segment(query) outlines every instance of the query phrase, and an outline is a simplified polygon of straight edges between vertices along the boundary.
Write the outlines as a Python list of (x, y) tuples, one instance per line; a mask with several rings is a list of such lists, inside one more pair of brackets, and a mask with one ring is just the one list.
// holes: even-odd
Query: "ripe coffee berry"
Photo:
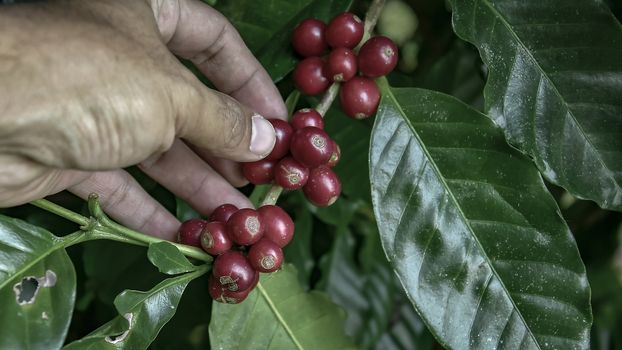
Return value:
[(177, 241), (183, 244), (199, 247), (201, 247), (200, 238), (202, 232), (204, 228), (207, 223), (207, 221), (197, 218), (188, 220), (181, 224), (177, 234)]
[(329, 87), (330, 83), (329, 79), (326, 76), (324, 70), (325, 63), (320, 57), (308, 57), (297, 64), (293, 73), (293, 79), (296, 86), (301, 92), (307, 95), (315, 95), (325, 91)]
[(263, 238), (251, 247), (248, 254), (248, 260), (255, 270), (267, 273), (276, 271), (281, 267), (283, 260), (283, 251), (277, 244), (268, 239)]
[(327, 76), (334, 82), (344, 82), (349, 80), (355, 76), (357, 72), (357, 57), (349, 48), (340, 47), (331, 51), (327, 59), (325, 70)]
[(276, 183), (285, 189), (289, 190), (293, 190), (301, 188), (306, 184), (309, 174), (309, 169), (291, 157), (285, 157), (276, 165), (274, 174)]
[(396, 44), (389, 38), (382, 36), (377, 36), (369, 39), (361, 48), (358, 55), (358, 66), (360, 71), (366, 76), (373, 78), (383, 76), (391, 72), (397, 64), (398, 60), (398, 53)]
[(237, 304), (245, 300), (252, 289), (250, 288), (246, 290), (233, 292), (229, 290), (221, 284), (219, 282), (214, 276), (210, 276), (208, 282), (208, 289), (209, 293), (213, 300), (223, 303), (230, 304)]
[(331, 168), (337, 165), (340, 159), (341, 155), (341, 153), (339, 145), (333, 140), (331, 140), (333, 145), (333, 152), (327, 164), (327, 166), (331, 167)]
[(323, 22), (315, 19), (306, 19), (299, 24), (294, 30), (292, 36), (292, 45), (297, 53), (304, 57), (317, 56), (321, 56), (322, 54), (327, 48), (324, 34), (326, 26)]
[(231, 204), (223, 204), (215, 209), (210, 216), (210, 221), (216, 221), (226, 223), (230, 217), (234, 213), (238, 211), (238, 209), (235, 205)]
[(212, 271), (213, 275), (222, 286), (226, 289), (233, 292), (246, 290), (250, 288), (254, 281), (256, 272), (252, 267), (246, 257), (240, 252), (230, 250), (216, 257), (214, 261)]
[(255, 162), (242, 163), (242, 171), (245, 178), (250, 182), (255, 185), (271, 183), (274, 177), (273, 172), (276, 162), (271, 160), (263, 159)]
[(294, 233), (294, 223), (290, 216), (280, 207), (273, 205), (266, 205), (259, 208), (258, 210), (261, 219), (265, 226), (264, 239), (268, 239), (276, 244), (281, 248), (287, 245), (293, 237)]
[(260, 219), (259, 214), (256, 210), (248, 208), (244, 208), (239, 210), (230, 217), (226, 225), (227, 229), (227, 233), (234, 242), (240, 245), (250, 245), (258, 241), (263, 235), (264, 231), (264, 227)]
[(270, 123), (273, 125), (275, 132), (276, 137), (276, 141), (272, 151), (265, 159), (270, 160), (277, 161), (284, 157), (289, 151), (291, 137), (293, 133), (293, 129), (289, 123), (285, 121), (278, 119), (269, 119)]
[(307, 199), (313, 204), (319, 207), (324, 207), (332, 205), (338, 198), (341, 192), (341, 184), (338, 177), (331, 169), (326, 166), (321, 166), (311, 170), (308, 182), (303, 188), (303, 191)]
[(214, 256), (222, 254), (228, 251), (232, 248), (233, 243), (227, 234), (226, 231), (225, 223), (219, 222), (210, 222), (205, 225), (200, 238), (200, 242), (203, 249), (209, 254)]
[(301, 129), (308, 126), (316, 127), (322, 129), (324, 128), (324, 120), (320, 114), (317, 110), (308, 108), (304, 108), (294, 113), (290, 121), (291, 124), (294, 130)]
[(328, 135), (324, 130), (313, 127), (306, 127), (296, 131), (293, 136), (291, 141), (290, 152), (295, 159), (305, 166), (311, 168), (327, 163), (330, 158), (333, 151), (330, 137)]
[(326, 28), (325, 33), (326, 41), (330, 47), (334, 48), (343, 47), (351, 49), (357, 46), (363, 37), (364, 29), (363, 21), (355, 15), (351, 13), (347, 12), (340, 14), (333, 18)]
[(340, 99), (341, 107), (345, 114), (355, 119), (365, 119), (375, 114), (380, 100), (380, 92), (374, 81), (365, 77), (355, 77), (342, 85), (340, 93)]

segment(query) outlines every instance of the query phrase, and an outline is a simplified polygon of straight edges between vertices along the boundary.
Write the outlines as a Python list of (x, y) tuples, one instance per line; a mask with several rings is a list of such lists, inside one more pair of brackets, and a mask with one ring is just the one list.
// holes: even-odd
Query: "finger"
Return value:
[[(163, 37), (168, 40), (167, 44), (170, 50), (180, 56), (191, 60), (208, 79), (221, 91), (235, 98), (266, 117), (286, 119), (287, 114), (285, 105), (276, 87), (268, 74), (246, 46), (238, 33), (228, 20), (217, 11), (197, 0), (179, 0), (179, 7), (161, 6), (162, 11), (156, 15), (157, 20)], [(175, 17), (175, 11), (177, 15), (177, 20), (170, 20)]]
[(81, 181), (88, 177), (90, 173), (74, 170), (68, 170), (52, 169), (23, 157), (11, 155), (0, 155), (0, 195), (0, 207), (9, 207), (23, 204), (61, 191), (72, 185)]
[(123, 170), (109, 171), (95, 172), (79, 183), (69, 188), (69, 191), (86, 200), (90, 193), (97, 193), (103, 210), (110, 216), (122, 224), (126, 226), (149, 235), (173, 241), (181, 223), (159, 203), (149, 195), (131, 175)]
[(242, 172), (241, 164), (225, 159), (211, 156), (208, 151), (189, 144), (188, 146), (200, 157), (209, 164), (211, 168), (215, 170), (231, 184), (235, 187), (242, 187), (248, 184), (249, 182), (244, 176)]
[(248, 199), (217, 173), (187, 146), (183, 142), (176, 140), (170, 150), (161, 155), (156, 159), (149, 159), (138, 166), (149, 176), (184, 200), (200, 213), (207, 216), (218, 206), (227, 203), (233, 204), (240, 208), (253, 206)]

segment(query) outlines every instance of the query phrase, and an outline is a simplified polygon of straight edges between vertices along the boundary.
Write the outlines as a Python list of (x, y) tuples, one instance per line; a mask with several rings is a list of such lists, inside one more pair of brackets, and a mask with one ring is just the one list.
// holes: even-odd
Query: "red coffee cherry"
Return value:
[(377, 36), (369, 39), (361, 48), (358, 55), (358, 67), (362, 74), (369, 77), (374, 78), (386, 75), (394, 69), (398, 62), (398, 49), (395, 43), (389, 38), (382, 36)]
[(341, 155), (341, 151), (339, 146), (336, 141), (332, 140), (331, 139), (333, 146), (333, 152), (327, 164), (326, 165), (332, 168), (333, 167), (337, 165), (340, 159)]
[(223, 204), (215, 209), (210, 216), (210, 221), (216, 221), (226, 223), (230, 217), (234, 213), (238, 211), (238, 209), (235, 205), (231, 204)]
[(380, 92), (375, 82), (369, 78), (363, 77), (355, 77), (342, 85), (340, 93), (340, 99), (341, 107), (345, 114), (355, 119), (365, 119), (375, 114), (380, 100)]
[(338, 198), (341, 192), (341, 184), (338, 177), (331, 169), (326, 166), (321, 166), (311, 170), (307, 184), (303, 187), (303, 191), (307, 199), (313, 204), (319, 207), (324, 207), (332, 205)]
[(349, 48), (340, 47), (331, 51), (326, 62), (325, 72), (329, 79), (334, 82), (344, 82), (349, 80), (355, 76), (357, 72), (357, 57)]
[(178, 231), (177, 236), (177, 241), (183, 244), (197, 247), (201, 248), (200, 237), (202, 232), (204, 228), (207, 223), (207, 221), (198, 218), (194, 218), (186, 221), (182, 223)]
[[(252, 287), (245, 290), (239, 291), (234, 292), (229, 290), (218, 281), (214, 276), (210, 276), (208, 282), (208, 290), (210, 295), (212, 299), (218, 302), (229, 304), (237, 304), (245, 300), (253, 288)], [(258, 275), (258, 273), (255, 274)]]
[(289, 151), (291, 137), (293, 133), (293, 129), (291, 125), (287, 122), (279, 119), (269, 119), (270, 123), (273, 125), (275, 132), (276, 137), (276, 141), (273, 149), (269, 155), (264, 159), (269, 160), (277, 161), (284, 157)]
[(328, 89), (330, 82), (326, 76), (324, 70), (324, 61), (318, 57), (308, 57), (297, 64), (293, 73), (293, 79), (297, 89), (301, 91), (304, 94), (313, 96), (323, 92)]
[(250, 245), (258, 241), (263, 235), (264, 231), (264, 227), (260, 219), (259, 214), (256, 210), (248, 208), (244, 208), (239, 210), (230, 217), (226, 225), (228, 235), (236, 244), (243, 245)]
[(293, 190), (301, 188), (305, 185), (308, 179), (309, 169), (291, 157), (285, 157), (277, 164), (274, 171), (275, 183), (287, 190)]
[(226, 231), (225, 223), (219, 222), (210, 222), (205, 225), (200, 238), (200, 243), (203, 249), (209, 254), (215, 256), (222, 254), (231, 249), (233, 244)]
[(265, 227), (264, 238), (268, 239), (277, 244), (281, 248), (287, 245), (293, 237), (294, 233), (294, 223), (290, 216), (280, 207), (273, 205), (266, 205), (259, 208), (258, 210), (261, 219)]
[(363, 37), (364, 29), (364, 25), (360, 18), (353, 14), (352, 13), (344, 12), (333, 18), (326, 28), (325, 33), (326, 41), (330, 47), (334, 48), (343, 47), (351, 49), (357, 46)]
[(330, 158), (333, 151), (330, 137), (328, 135), (324, 130), (313, 127), (306, 127), (296, 131), (292, 138), (290, 149), (292, 156), (298, 161), (305, 166), (311, 168), (327, 163)]
[(294, 29), (292, 36), (292, 44), (296, 52), (304, 57), (317, 56), (321, 56), (328, 47), (325, 41), (324, 34), (326, 26), (324, 23), (316, 19), (309, 18), (303, 21)]
[(277, 161), (263, 159), (255, 162), (242, 163), (242, 171), (245, 178), (251, 183), (257, 185), (263, 184), (267, 184), (272, 182), (274, 177), (273, 171)]
[(310, 126), (319, 128), (324, 130), (324, 121), (322, 117), (317, 110), (308, 108), (304, 108), (294, 113), (290, 121), (292, 127), (295, 130)]
[(277, 244), (268, 239), (263, 238), (251, 247), (248, 254), (248, 260), (255, 270), (266, 273), (273, 272), (279, 269), (283, 262), (283, 251)]
[(256, 272), (252, 267), (246, 257), (240, 252), (230, 250), (216, 257), (214, 261), (212, 271), (213, 275), (225, 289), (233, 292), (246, 290), (250, 288), (254, 281)]

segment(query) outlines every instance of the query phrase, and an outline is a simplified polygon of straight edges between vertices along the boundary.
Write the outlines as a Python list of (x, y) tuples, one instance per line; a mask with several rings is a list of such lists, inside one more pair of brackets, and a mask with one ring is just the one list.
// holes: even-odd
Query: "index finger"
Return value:
[[(233, 97), (267, 118), (287, 119), (287, 113), (284, 103), (276, 87), (268, 74), (249, 50), (238, 33), (230, 22), (222, 14), (197, 0), (179, 0), (177, 8), (168, 8), (169, 14), (159, 13), (157, 20), (165, 40), (169, 39), (167, 45), (172, 52), (193, 62), (202, 73), (221, 91)], [(170, 18), (175, 16), (169, 11), (178, 11), (176, 22)]]

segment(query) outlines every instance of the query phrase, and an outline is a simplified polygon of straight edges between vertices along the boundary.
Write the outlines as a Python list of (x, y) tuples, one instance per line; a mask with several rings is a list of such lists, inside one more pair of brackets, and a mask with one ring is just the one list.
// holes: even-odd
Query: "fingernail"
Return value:
[(254, 154), (263, 157), (267, 156), (272, 150), (276, 141), (275, 131), (271, 123), (259, 114), (254, 114), (252, 117), (252, 129), (250, 147), (250, 151)]

